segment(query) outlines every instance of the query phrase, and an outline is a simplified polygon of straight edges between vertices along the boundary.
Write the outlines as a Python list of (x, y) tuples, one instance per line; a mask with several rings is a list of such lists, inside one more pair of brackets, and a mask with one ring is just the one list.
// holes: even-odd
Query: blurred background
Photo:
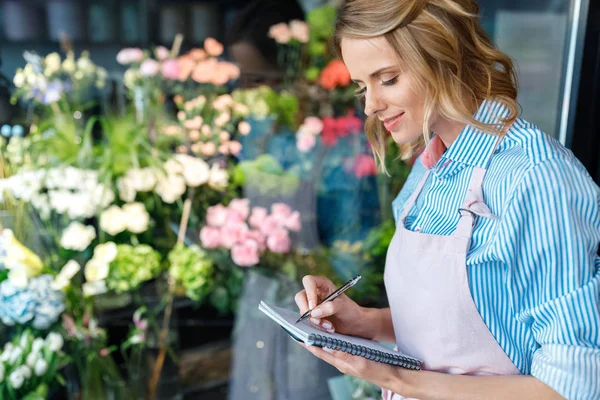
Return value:
[[(306, 273), (326, 275), (339, 284), (360, 272), (364, 281), (351, 294), (364, 305), (384, 306), (382, 275), (385, 252), (395, 229), (390, 205), (410, 171), (411, 161), (394, 160), (397, 150), (389, 143), (390, 176), (379, 174), (362, 130), (363, 114), (344, 66), (331, 54), (328, 41), (335, 18), (337, 0), (0, 0), (0, 130), (2, 151), (0, 269), (0, 338), (5, 344), (0, 369), (7, 378), (0, 382), (0, 398), (111, 399), (378, 399), (377, 387), (339, 374), (292, 343), (282, 330), (267, 321), (255, 307), (261, 299), (290, 308), (301, 277)], [(591, 0), (481, 0), (481, 22), (498, 47), (516, 61), (523, 116), (572, 150), (600, 183), (600, 4)], [(57, 354), (44, 356), (43, 345)]]

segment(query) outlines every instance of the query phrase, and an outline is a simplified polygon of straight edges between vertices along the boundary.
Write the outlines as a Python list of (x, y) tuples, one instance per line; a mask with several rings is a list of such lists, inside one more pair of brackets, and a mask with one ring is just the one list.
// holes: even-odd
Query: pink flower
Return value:
[(252, 209), (252, 213), (250, 217), (249, 222), (250, 226), (254, 228), (260, 228), (268, 213), (266, 209), (262, 207), (255, 207)]
[(136, 62), (141, 62), (144, 57), (143, 51), (139, 48), (125, 48), (118, 52), (116, 59), (118, 63), (122, 65), (127, 65)]
[(238, 124), (238, 130), (240, 134), (244, 136), (248, 135), (251, 131), (251, 126), (247, 121), (243, 121)]
[(308, 134), (302, 134), (297, 136), (297, 140), (296, 144), (297, 148), (300, 152), (305, 153), (309, 152), (315, 145), (316, 144), (316, 140), (315, 136)]
[(231, 154), (236, 156), (240, 153), (242, 149), (242, 144), (237, 141), (232, 141), (230, 142), (229, 143), (229, 150)]
[(165, 47), (163, 46), (159, 46), (155, 49), (155, 53), (158, 60), (164, 60), (168, 58), (170, 53), (169, 54), (169, 50)]
[(200, 235), (200, 239), (203, 247), (208, 248), (216, 248), (221, 246), (221, 231), (219, 228), (208, 226), (206, 226), (201, 229)]
[(110, 349), (108, 348), (104, 348), (99, 351), (99, 354), (101, 357), (105, 357), (109, 355), (110, 353)]
[(290, 32), (292, 37), (302, 43), (307, 43), (309, 40), (309, 27), (307, 23), (303, 21), (297, 20), (292, 20), (289, 25), (290, 25)]
[(186, 120), (184, 123), (184, 127), (188, 129), (201, 129), (201, 128), (203, 124), (203, 120), (201, 116), (197, 116), (190, 120)]
[(242, 221), (246, 220), (248, 217), (250, 213), (250, 201), (247, 199), (233, 199), (229, 204), (228, 208), (233, 211), (238, 213), (240, 216)]
[(246, 223), (242, 222), (235, 221), (231, 221), (226, 224), (222, 229), (221, 234), (221, 246), (228, 248), (232, 248), (234, 245), (242, 243), (246, 239), (246, 235), (249, 229)]
[(281, 228), (282, 224), (279, 220), (272, 215), (267, 215), (263, 220), (259, 228), (262, 233), (267, 236), (271, 235), (276, 231)]
[(229, 148), (227, 144), (221, 144), (218, 148), (219, 153), (223, 155), (228, 155), (229, 153)]
[(223, 63), (219, 63), (219, 64), (210, 77), (209, 82), (210, 83), (217, 86), (223, 85), (227, 83), (229, 81), (230, 77), (230, 73), (226, 67), (222, 66)]
[(285, 44), (289, 42), (291, 38), (291, 33), (289, 28), (287, 24), (282, 22), (274, 25), (270, 27), (268, 34), (269, 37), (273, 38), (276, 42), (281, 44)]
[(264, 235), (258, 230), (249, 230), (246, 234), (246, 240), (250, 239), (255, 241), (258, 245), (260, 251), (264, 251), (266, 248), (266, 239)]
[(220, 111), (224, 111), (227, 108), (232, 106), (233, 104), (233, 98), (228, 94), (224, 94), (219, 96), (213, 101), (213, 106), (216, 110)]
[(196, 62), (190, 57), (182, 56), (184, 57), (179, 57), (178, 61), (179, 65), (179, 75), (177, 79), (182, 82), (187, 80), (190, 76), (194, 70), (196, 66)]
[(227, 219), (229, 212), (228, 208), (220, 204), (207, 208), (207, 215), (206, 220), (208, 225), (214, 227), (220, 227), (224, 225)]
[(178, 60), (174, 59), (166, 59), (162, 64), (162, 74), (165, 79), (171, 80), (175, 80), (179, 79), (180, 69)]
[(272, 215), (282, 226), (285, 222), (285, 221), (290, 215), (292, 211), (290, 207), (286, 204), (284, 203), (274, 203), (271, 208)]
[(63, 314), (63, 325), (68, 334), (73, 337), (77, 335), (77, 330), (74, 319), (70, 316), (65, 314)]
[(295, 211), (286, 219), (285, 223), (285, 227), (291, 231), (297, 232), (301, 230), (302, 229), (301, 224), (301, 220), (299, 211)]
[(160, 64), (156, 61), (152, 59), (147, 59), (142, 62), (142, 63), (140, 67), (140, 74), (145, 77), (153, 77), (157, 75), (160, 70)]
[(207, 58), (207, 53), (203, 49), (199, 49), (195, 48), (196, 49), (192, 49), (188, 54), (189, 57), (195, 61), (201, 61)]
[(323, 122), (320, 118), (313, 116), (312, 116), (305, 118), (305, 119), (302, 125), (302, 126), (306, 131), (308, 133), (315, 135), (317, 135), (321, 133), (323, 129)]
[(255, 241), (250, 239), (251, 240), (246, 240), (243, 244), (239, 244), (234, 246), (231, 251), (231, 255), (233, 260), (238, 266), (247, 267), (253, 266), (259, 263), (259, 256), (258, 245)]
[(354, 175), (358, 178), (377, 175), (378, 171), (377, 172), (377, 167), (374, 159), (370, 156), (362, 154), (360, 154), (356, 157), (353, 168)]
[(215, 39), (210, 37), (204, 41), (204, 47), (207, 53), (212, 56), (216, 57), (220, 56), (223, 52), (223, 45)]
[(222, 66), (220, 67), (225, 70), (227, 74), (229, 79), (231, 79), (235, 80), (239, 78), (241, 73), (240, 69), (237, 65), (227, 62), (223, 62), (219, 64)]
[(272, 233), (274, 234), (268, 236), (267, 241), (267, 246), (269, 250), (275, 253), (289, 253), (291, 246), (291, 239), (289, 238), (288, 231), (284, 229), (279, 229)]
[(201, 146), (200, 151), (203, 155), (207, 156), (211, 156), (215, 154), (216, 150), (216, 146), (215, 144), (211, 142), (206, 142), (208, 143), (205, 143)]

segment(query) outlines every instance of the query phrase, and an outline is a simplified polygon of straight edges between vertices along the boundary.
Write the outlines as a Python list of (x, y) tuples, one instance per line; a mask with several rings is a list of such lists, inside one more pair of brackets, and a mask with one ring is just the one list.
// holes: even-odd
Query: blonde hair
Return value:
[[(363, 38), (384, 37), (393, 48), (415, 81), (416, 90), (424, 91), (425, 97), (423, 135), (412, 143), (400, 146), (400, 156), (405, 159), (410, 157), (416, 149), (428, 142), (430, 138), (429, 126), (434, 110), (443, 118), (470, 125), (490, 134), (500, 134), (515, 121), (519, 112), (517, 101), (517, 79), (512, 60), (496, 48), (478, 22), (479, 5), (473, 0), (346, 0), (340, 7), (334, 35), (335, 50), (341, 56), (341, 41), (342, 37)], [(387, 133), (381, 121), (374, 115), (366, 120), (365, 130), (380, 168), (385, 171), (385, 148)], [(510, 112), (507, 117), (494, 124), (484, 124), (475, 119), (473, 115), (481, 103), (489, 98), (502, 102)]]

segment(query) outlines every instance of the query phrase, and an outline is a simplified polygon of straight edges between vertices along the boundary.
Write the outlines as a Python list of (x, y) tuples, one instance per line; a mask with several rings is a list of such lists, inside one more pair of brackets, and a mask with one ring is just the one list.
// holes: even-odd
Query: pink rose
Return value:
[(158, 60), (164, 60), (168, 58), (170, 54), (169, 50), (165, 47), (163, 46), (159, 46), (155, 49), (155, 53)]
[(290, 25), (290, 32), (292, 37), (302, 43), (307, 43), (309, 40), (309, 27), (306, 22), (298, 20), (292, 20), (289, 25)]
[(234, 246), (231, 251), (231, 255), (233, 260), (236, 265), (243, 267), (248, 267), (253, 266), (259, 263), (259, 254), (258, 247), (257, 243), (253, 240), (246, 240), (243, 244), (239, 244)]
[(74, 319), (70, 316), (63, 314), (63, 325), (68, 334), (73, 337), (77, 335), (77, 330), (76, 325)]
[(186, 81), (190, 76), (194, 70), (196, 66), (196, 61), (190, 57), (182, 56), (184, 57), (179, 57), (178, 61), (179, 65), (179, 75), (177, 79), (182, 82)]
[(229, 153), (229, 146), (225, 143), (226, 144), (221, 144), (218, 148), (219, 153), (223, 155), (228, 155)]
[(266, 248), (266, 239), (264, 235), (258, 230), (249, 230), (246, 234), (246, 239), (250, 239), (255, 241), (258, 245), (260, 251), (264, 251)]
[(216, 248), (221, 246), (221, 231), (219, 228), (208, 226), (206, 226), (201, 229), (200, 235), (200, 239), (203, 247), (208, 248)]
[(236, 156), (241, 152), (242, 148), (242, 146), (240, 142), (236, 141), (233, 141), (229, 142), (229, 150), (232, 155)]
[(118, 63), (122, 65), (127, 65), (136, 62), (141, 62), (144, 57), (143, 51), (139, 48), (125, 48), (118, 52), (116, 59)]
[(99, 355), (102, 357), (106, 357), (110, 354), (111, 350), (108, 348), (104, 348), (100, 350), (99, 351)]
[(285, 227), (291, 231), (295, 232), (299, 232), (302, 228), (301, 223), (300, 213), (298, 211), (294, 211), (286, 220), (285, 223)]
[(216, 70), (214, 70), (209, 80), (209, 83), (218, 86), (226, 84), (229, 80), (230, 78), (229, 71), (221, 66), (222, 63), (219, 63), (219, 65)]
[(246, 235), (249, 229), (246, 223), (242, 222), (234, 221), (230, 221), (222, 228), (221, 235), (221, 246), (228, 248), (232, 248), (234, 245), (242, 243), (246, 239)]
[(209, 157), (215, 154), (216, 150), (216, 146), (215, 144), (211, 142), (206, 142), (208, 143), (205, 143), (201, 146), (200, 151), (202, 154)]
[(269, 37), (273, 38), (276, 42), (281, 44), (285, 44), (289, 42), (291, 38), (291, 33), (287, 24), (282, 22), (277, 24), (270, 27), (268, 34)]
[(237, 65), (230, 63), (226, 62), (222, 67), (226, 72), (228, 76), (229, 79), (235, 80), (239, 78), (241, 73), (240, 69)]
[(316, 139), (315, 136), (308, 134), (302, 134), (297, 136), (297, 141), (296, 145), (298, 150), (303, 153), (307, 153), (308, 152), (314, 147), (316, 143)]
[(157, 75), (160, 69), (160, 64), (156, 61), (152, 59), (147, 59), (142, 62), (142, 63), (140, 67), (140, 74), (145, 77), (153, 77)]
[(175, 80), (179, 79), (180, 69), (178, 60), (174, 59), (166, 59), (162, 64), (162, 74), (165, 79), (171, 80)]
[(252, 213), (249, 220), (249, 224), (254, 228), (260, 228), (264, 220), (267, 216), (268, 213), (266, 209), (262, 207), (255, 207), (252, 209)]
[(274, 203), (271, 208), (272, 215), (282, 226), (285, 222), (285, 221), (290, 215), (292, 211), (290, 207), (286, 204), (284, 203)]
[(356, 157), (353, 168), (354, 175), (358, 178), (377, 175), (378, 171), (377, 172), (377, 167), (374, 159), (370, 156), (362, 154), (360, 154)]
[(238, 130), (240, 134), (244, 136), (248, 135), (251, 131), (251, 126), (247, 121), (243, 121), (238, 124)]
[(308, 133), (315, 135), (317, 135), (321, 133), (323, 129), (323, 122), (320, 118), (313, 116), (312, 116), (305, 118), (305, 119), (302, 125), (302, 126), (306, 131)]
[(227, 219), (229, 212), (228, 208), (220, 204), (207, 208), (207, 215), (206, 220), (208, 225), (214, 227), (220, 227), (224, 225)]
[(276, 217), (272, 215), (267, 215), (263, 220), (261, 224), (259, 229), (264, 235), (269, 236), (273, 234), (276, 231), (280, 229), (284, 221), (279, 221)]
[(289, 238), (288, 231), (284, 229), (278, 229), (272, 234), (268, 236), (267, 241), (267, 246), (269, 250), (275, 253), (289, 253), (291, 246), (291, 239)]
[(209, 55), (216, 57), (220, 56), (223, 52), (223, 45), (215, 39), (210, 37), (204, 40), (204, 48)]
[(248, 217), (250, 213), (250, 201), (247, 199), (233, 199), (229, 204), (228, 208), (233, 211), (238, 213), (243, 221), (245, 221)]

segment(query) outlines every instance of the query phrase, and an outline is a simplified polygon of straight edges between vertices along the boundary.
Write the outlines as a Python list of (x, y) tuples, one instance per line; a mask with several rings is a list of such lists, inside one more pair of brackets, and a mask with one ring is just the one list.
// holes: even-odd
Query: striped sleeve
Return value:
[(505, 213), (497, 244), (499, 253), (508, 267), (507, 281), (511, 295), (511, 305), (517, 321), (532, 334), (537, 345), (531, 361), (531, 374), (568, 399), (583, 399), (600, 398), (600, 261), (597, 254), (600, 237), (600, 194), (598, 188), (576, 160), (558, 158), (545, 161), (531, 168), (515, 192)]

